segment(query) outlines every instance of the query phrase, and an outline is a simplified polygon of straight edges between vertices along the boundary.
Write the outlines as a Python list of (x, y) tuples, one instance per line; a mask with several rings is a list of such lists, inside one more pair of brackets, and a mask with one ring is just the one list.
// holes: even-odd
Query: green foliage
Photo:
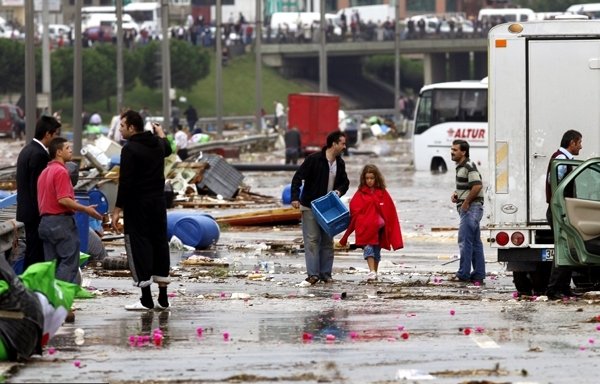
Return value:
[[(124, 49), (123, 54), (124, 90), (131, 90), (135, 85), (136, 80), (138, 76), (139, 66), (139, 56), (135, 54), (135, 51)], [(105, 57), (111, 62), (116, 64), (116, 45), (112, 44), (97, 44), (91, 49), (95, 49), (99, 53)], [(116, 66), (113, 66), (114, 70), (114, 76), (116, 79)]]
[[(188, 42), (172, 39), (170, 41), (171, 87), (187, 90), (191, 89), (197, 82), (208, 75), (209, 65), (209, 55), (205, 49), (189, 44)], [(160, 65), (161, 55), (161, 42), (153, 41), (138, 50), (141, 63), (139, 77), (142, 84), (150, 88), (157, 88), (162, 74)]]
[(179, 88), (185, 90), (189, 90), (200, 80), (206, 77), (209, 72), (209, 57), (208, 52), (204, 49), (181, 40), (173, 39), (170, 44), (171, 66), (171, 77), (172, 87)]
[(24, 46), (21, 42), (11, 39), (0, 39), (0, 92), (4, 93), (15, 92), (22, 92), (24, 88), (25, 77), (24, 76), (25, 67)]

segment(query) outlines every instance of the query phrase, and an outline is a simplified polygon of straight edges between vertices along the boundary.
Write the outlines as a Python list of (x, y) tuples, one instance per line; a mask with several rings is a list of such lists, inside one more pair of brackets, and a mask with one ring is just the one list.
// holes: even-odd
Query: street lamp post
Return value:
[(255, 33), (255, 79), (256, 119), (256, 131), (260, 132), (262, 128), (262, 60), (261, 56), (262, 22), (262, 13), (261, 0), (256, 0)]
[(35, 130), (36, 118), (36, 98), (35, 69), (34, 36), (34, 0), (25, 0), (25, 7), (26, 40), (25, 51), (25, 96), (26, 140), (29, 141), (33, 139)]

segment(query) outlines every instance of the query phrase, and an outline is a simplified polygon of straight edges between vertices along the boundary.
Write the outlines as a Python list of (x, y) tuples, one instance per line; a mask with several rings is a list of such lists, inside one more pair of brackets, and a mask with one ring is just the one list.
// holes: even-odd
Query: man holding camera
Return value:
[[(168, 308), (167, 286), (169, 282), (170, 257), (167, 235), (167, 225), (166, 204), (164, 192), (164, 159), (171, 154), (171, 147), (161, 126), (155, 122), (152, 126), (154, 132), (144, 131), (144, 121), (141, 115), (135, 111), (129, 110), (121, 114), (120, 131), (123, 138), (128, 141), (121, 150), (119, 185), (115, 206), (112, 216), (112, 226), (117, 232), (121, 230), (118, 223), (122, 211), (123, 215), (126, 252), (135, 286), (141, 288), (142, 294), (140, 301), (125, 307), (126, 310), (150, 310), (154, 308), (161, 310)], [(153, 281), (159, 285), (158, 303), (155, 307), (150, 288)]]

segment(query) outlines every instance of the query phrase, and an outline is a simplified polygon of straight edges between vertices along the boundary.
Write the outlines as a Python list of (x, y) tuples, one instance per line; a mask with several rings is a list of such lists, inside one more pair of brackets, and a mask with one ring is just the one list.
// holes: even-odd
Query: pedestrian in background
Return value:
[(467, 141), (458, 139), (453, 141), (451, 149), (451, 158), (456, 164), (456, 189), (450, 199), (456, 205), (460, 218), (458, 237), (458, 242), (460, 253), (460, 262), (458, 271), (452, 280), (457, 281), (483, 284), (485, 277), (485, 260), (480, 230), (480, 224), (483, 214), (483, 204), (484, 200), (481, 176), (475, 164), (469, 157), (469, 145)]
[[(551, 165), (553, 160), (558, 159), (574, 159), (579, 153), (582, 148), (582, 134), (575, 130), (569, 130), (564, 133), (560, 143), (560, 148), (551, 155), (548, 165), (546, 188), (546, 199), (548, 206), (546, 216), (553, 233), (553, 220), (551, 208), (551, 202), (552, 194), (550, 180)], [(570, 286), (572, 275), (572, 268), (565, 266), (560, 267), (553, 263), (546, 294), (550, 300), (559, 300), (569, 297), (578, 296), (572, 291)], [(559, 183), (572, 169), (571, 166), (562, 165), (557, 167), (557, 179)], [(565, 189), (565, 197), (574, 197), (574, 192), (572, 186)]]
[(198, 114), (195, 108), (190, 104), (184, 112), (188, 125), (189, 130), (190, 132), (194, 131), (198, 118)]
[[(341, 156), (346, 146), (346, 135), (340, 131), (334, 131), (327, 136), (326, 145), (321, 151), (312, 154), (306, 158), (294, 175), (291, 184), (291, 203), (294, 208), (300, 208), (302, 216), (302, 227), (306, 264), (308, 277), (298, 285), (302, 287), (312, 286), (320, 280), (327, 284), (333, 282), (332, 270), (334, 255), (332, 237), (320, 227), (311, 209), (311, 202), (333, 191), (340, 197), (348, 191), (349, 183), (345, 168), (345, 163)], [(300, 196), (300, 188), (304, 182), (302, 196)]]
[(285, 109), (284, 105), (280, 102), (279, 101), (275, 101), (274, 103), (275, 107), (274, 122), (275, 129), (278, 129), (285, 130), (286, 126), (286, 118)]
[(42, 241), (39, 237), (38, 230), (40, 222), (40, 213), (38, 203), (38, 193), (37, 184), (39, 176), (46, 167), (50, 159), (48, 147), (53, 138), (58, 135), (61, 124), (56, 118), (48, 116), (41, 116), (36, 125), (34, 139), (23, 148), (18, 155), (16, 175), (17, 189), (17, 201), (16, 220), (24, 223), (26, 244), (24, 269), (35, 263), (45, 261)]
[(188, 144), (188, 135), (181, 124), (177, 124), (177, 131), (174, 136), (174, 140), (176, 145), (177, 150), (177, 154), (183, 162), (188, 156), (188, 152), (187, 148)]
[(164, 169), (165, 158), (171, 154), (171, 147), (161, 126), (156, 123), (152, 124), (154, 132), (144, 131), (144, 122), (140, 113), (130, 110), (121, 114), (120, 133), (127, 142), (121, 150), (119, 184), (115, 207), (112, 213), (112, 225), (116, 232), (120, 232), (119, 219), (122, 211), (123, 216), (126, 251), (135, 286), (141, 288), (141, 300), (124, 308), (128, 310), (147, 310), (155, 308), (151, 292), (151, 282), (157, 283), (159, 288), (158, 303), (156, 308), (162, 310), (168, 308), (167, 286), (169, 282), (170, 256), (167, 235), (167, 224)]
[(43, 242), (44, 252), (46, 261), (56, 260), (56, 278), (71, 283), (75, 283), (77, 278), (79, 268), (80, 242), (79, 234), (74, 215), (75, 211), (83, 212), (98, 220), (102, 220), (102, 215), (95, 210), (96, 205), (82, 205), (75, 200), (75, 194), (70, 175), (65, 163), (72, 159), (72, 145), (65, 138), (57, 137), (50, 142), (49, 153), (51, 160), (46, 168), (41, 173), (37, 182), (38, 201), (41, 217), (39, 228), (39, 235)]
[(381, 249), (394, 250), (403, 248), (403, 241), (398, 216), (394, 202), (386, 189), (385, 180), (379, 169), (374, 164), (368, 164), (362, 170), (358, 188), (350, 202), (350, 214), (351, 220), (348, 228), (339, 243), (345, 246), (351, 233), (356, 232), (355, 237), (356, 245), (363, 248), (363, 255), (368, 264), (369, 270), (366, 281), (374, 281), (378, 279), (378, 266), (381, 259)]
[(296, 127), (292, 127), (286, 131), (284, 136), (285, 146), (285, 164), (297, 164), (297, 162), (301, 152), (301, 135), (299, 131)]

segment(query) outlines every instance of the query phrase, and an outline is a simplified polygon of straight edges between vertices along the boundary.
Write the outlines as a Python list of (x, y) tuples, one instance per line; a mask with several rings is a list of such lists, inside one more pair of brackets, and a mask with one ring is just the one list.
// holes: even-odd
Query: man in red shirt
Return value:
[(79, 266), (80, 240), (73, 212), (78, 211), (84, 212), (99, 221), (102, 217), (95, 209), (96, 205), (84, 206), (75, 200), (74, 191), (68, 171), (64, 163), (72, 159), (72, 146), (65, 138), (57, 137), (50, 142), (49, 149), (50, 161), (39, 177), (37, 182), (38, 198), (41, 220), (39, 227), (39, 235), (43, 242), (45, 261), (56, 260), (56, 278), (65, 281), (75, 283)]

